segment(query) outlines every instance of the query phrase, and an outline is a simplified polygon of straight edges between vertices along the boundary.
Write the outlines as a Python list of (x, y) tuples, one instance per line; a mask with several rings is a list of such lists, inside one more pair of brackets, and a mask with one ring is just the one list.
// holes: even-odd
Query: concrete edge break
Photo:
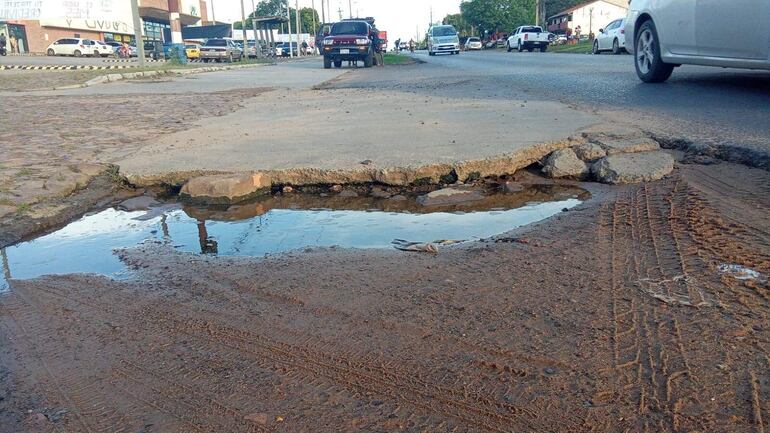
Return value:
[(158, 70), (123, 73), (117, 73), (102, 75), (89, 80), (85, 83), (67, 86), (57, 87), (52, 90), (64, 90), (69, 89), (90, 87), (95, 85), (102, 84), (124, 80), (145, 77), (149, 77), (172, 74), (181, 76), (202, 73), (241, 69), (255, 67), (267, 66), (272, 64), (266, 63), (259, 63), (257, 64), (224, 66), (212, 67), (206, 67), (190, 69), (181, 69)]

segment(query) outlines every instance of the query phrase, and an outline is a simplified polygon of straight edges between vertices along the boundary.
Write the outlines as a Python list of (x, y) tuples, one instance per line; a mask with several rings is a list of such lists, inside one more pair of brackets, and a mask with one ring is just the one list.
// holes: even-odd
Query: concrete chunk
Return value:
[(572, 178), (581, 179), (586, 177), (590, 171), (588, 167), (582, 160), (578, 158), (575, 152), (571, 148), (554, 151), (547, 159), (542, 170), (548, 177), (557, 178)]
[(655, 141), (647, 137), (634, 137), (630, 138), (598, 138), (593, 140), (598, 144), (606, 151), (607, 155), (614, 155), (626, 153), (648, 152), (653, 151), (660, 150), (660, 145)]
[(183, 186), (180, 195), (185, 198), (195, 201), (210, 203), (232, 203), (244, 200), (259, 194), (268, 192), (272, 184), (270, 177), (263, 173), (249, 173), (245, 174), (219, 175), (197, 177), (190, 180)]
[(595, 163), (592, 167), (592, 172), (598, 181), (611, 184), (625, 184), (647, 182), (661, 179), (673, 171), (675, 160), (670, 154), (663, 152), (642, 152), (608, 156)]

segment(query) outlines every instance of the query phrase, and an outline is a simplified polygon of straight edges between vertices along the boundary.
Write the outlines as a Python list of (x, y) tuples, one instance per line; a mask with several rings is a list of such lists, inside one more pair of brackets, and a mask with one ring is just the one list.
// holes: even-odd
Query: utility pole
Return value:
[(322, 25), (326, 23), (325, 5), (325, 1), (323, 0), (321, 0), (321, 18), (322, 22), (321, 23)]
[(343, 17), (343, 11), (342, 7), (340, 7), (338, 8), (339, 20), (342, 21)]
[(210, 0), (212, 15), (212, 23), (215, 24), (216, 24), (215, 12), (214, 5), (214, 0)]
[(433, 14), (432, 5), (430, 8), (430, 24), (432, 27), (433, 23)]
[(139, 13), (138, 4), (138, 0), (131, 0), (132, 13), (135, 38), (139, 62), (139, 66), (145, 66), (145, 55), (143, 39), (142, 34), (142, 24), (141, 19)]
[(300, 34), (301, 30), (300, 19), (300, 12), (298, 2), (300, 0), (295, 0), (295, 13), (296, 25), (295, 27), (297, 39), (297, 48), (298, 56), (303, 56), (303, 54), (300, 45)]
[(317, 27), (316, 18), (317, 12), (315, 8), (314, 1), (316, 0), (311, 0), (312, 15), (313, 29), (313, 35), (317, 34)]
[(349, 16), (350, 14), (349, 18), (353, 19), (352, 8), (352, 0), (349, 0)]
[(536, 0), (536, 16), (535, 25), (540, 25), (540, 15), (541, 9), (540, 0)]
[(288, 21), (287, 26), (288, 24), (289, 46), (289, 57), (292, 58), (294, 57), (293, 53), (292, 44), (292, 35), (291, 18), (290, 9), (288, 0), (286, 0), (287, 13)]
[[(243, 50), (241, 60), (243, 62), (244, 58), (248, 59), (248, 50), (249, 52), (247, 35), (246, 18), (245, 11), (244, 0), (241, 0), (242, 24), (242, 28)], [(257, 43), (255, 46), (255, 51), (259, 46)], [(257, 42), (256, 33), (255, 31), (255, 42)]]

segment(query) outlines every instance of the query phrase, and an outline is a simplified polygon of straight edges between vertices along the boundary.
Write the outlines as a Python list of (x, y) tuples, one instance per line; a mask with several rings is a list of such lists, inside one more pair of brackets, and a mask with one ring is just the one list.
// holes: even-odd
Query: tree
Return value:
[[(276, 16), (286, 17), (286, 12), (287, 0), (261, 0), (256, 8), (256, 13), (257, 17)], [(316, 27), (320, 22), (318, 13), (314, 8), (304, 7), (300, 9), (300, 14), (301, 32), (314, 34), (313, 24), (315, 16)], [(295, 34), (297, 29), (294, 29), (295, 21), (295, 13), (296, 9), (290, 7), (289, 14), (291, 18), (292, 30)], [(254, 13), (251, 13), (246, 20), (246, 29), (253, 29), (252, 19), (254, 18)], [(233, 29), (242, 29), (242, 21), (238, 21), (233, 24)], [(288, 31), (287, 26), (279, 29), (279, 33), (284, 33)]]
[(472, 27), (465, 19), (462, 14), (450, 14), (444, 17), (441, 23), (445, 25), (453, 25), (460, 35), (461, 36), (468, 36), (472, 34)]
[(536, 0), (466, 0), (461, 3), (460, 7), (463, 18), (470, 24), (477, 27), (479, 34), (500, 32), (509, 32), (520, 25), (533, 24), (535, 20), (535, 8)]

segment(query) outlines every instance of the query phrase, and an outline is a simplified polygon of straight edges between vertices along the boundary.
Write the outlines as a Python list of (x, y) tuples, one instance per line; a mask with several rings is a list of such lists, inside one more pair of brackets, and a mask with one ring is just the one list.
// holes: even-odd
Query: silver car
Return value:
[(770, 0), (711, 1), (695, 0), (631, 0), (625, 26), (626, 50), (634, 54), (637, 74), (643, 82), (664, 82), (670, 77), (675, 67), (685, 64), (752, 69), (770, 69)]
[(232, 62), (236, 60), (240, 61), (243, 57), (243, 52), (232, 39), (226, 38), (217, 38), (213, 39), (209, 39), (204, 45), (200, 47), (200, 59), (204, 62), (216, 61), (219, 62), (225, 61)]

